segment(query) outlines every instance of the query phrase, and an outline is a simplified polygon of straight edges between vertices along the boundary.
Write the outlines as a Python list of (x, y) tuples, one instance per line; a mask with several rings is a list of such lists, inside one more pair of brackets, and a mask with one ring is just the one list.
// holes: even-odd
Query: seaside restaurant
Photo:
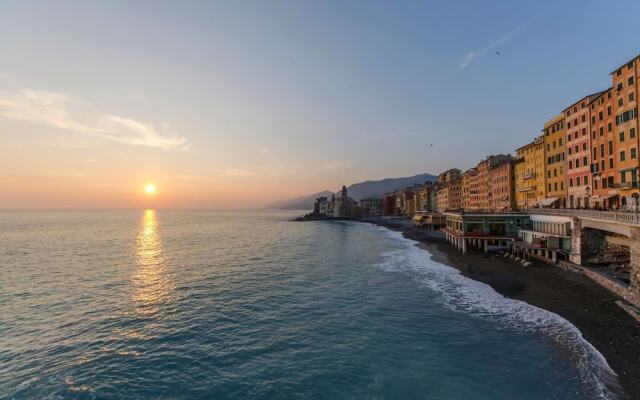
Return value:
[(518, 233), (521, 228), (531, 226), (530, 215), (516, 212), (510, 213), (454, 212), (445, 212), (446, 220), (446, 226), (442, 230), (445, 234), (448, 241), (465, 254), (469, 245), (487, 252), (493, 250), (505, 249), (510, 245), (518, 238)]
[(521, 241), (515, 242), (513, 250), (516, 255), (520, 255), (524, 258), (534, 257), (544, 261), (556, 263), (559, 257), (566, 260), (571, 252), (571, 247), (573, 224), (571, 218), (561, 216), (531, 215), (531, 226), (522, 228), (519, 234)]

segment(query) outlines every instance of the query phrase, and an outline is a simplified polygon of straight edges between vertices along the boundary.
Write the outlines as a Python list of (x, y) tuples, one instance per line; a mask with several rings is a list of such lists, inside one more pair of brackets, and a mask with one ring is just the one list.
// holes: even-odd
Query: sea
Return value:
[(329, 221), (291, 222), (297, 211), (249, 211), (239, 212), (139, 210), (119, 211), (0, 212), (0, 399), (509, 399), (615, 399), (615, 375), (599, 351), (584, 340), (579, 330), (562, 317), (522, 302), (503, 297), (487, 285), (465, 278), (454, 268), (434, 261), (428, 252), (396, 232), (366, 223)]

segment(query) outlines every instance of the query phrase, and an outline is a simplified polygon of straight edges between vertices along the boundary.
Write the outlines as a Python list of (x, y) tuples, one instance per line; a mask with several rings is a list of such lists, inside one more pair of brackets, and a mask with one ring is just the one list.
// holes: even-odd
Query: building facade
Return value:
[(540, 204), (545, 200), (546, 196), (545, 161), (545, 153), (544, 138), (540, 136), (533, 141), (521, 147), (516, 150), (516, 160), (514, 168), (515, 180), (516, 206), (520, 209), (524, 209), (536, 206)]
[[(610, 88), (593, 99), (590, 105), (591, 123), (592, 167), (592, 183), (593, 183), (590, 200), (590, 206), (598, 208), (609, 208), (617, 203), (617, 193), (615, 188), (616, 168), (616, 159), (614, 156), (614, 124), (613, 103), (613, 88)], [(572, 183), (579, 186), (580, 182)]]
[(638, 151), (638, 110), (637, 103), (640, 56), (637, 56), (611, 73), (613, 91), (613, 113), (615, 117), (615, 125), (613, 137), (616, 174), (614, 180), (614, 187), (617, 191), (619, 201), (618, 206), (622, 209), (636, 209), (639, 194), (638, 185), (638, 170), (639, 166)]
[(598, 92), (584, 97), (562, 111), (565, 116), (566, 128), (566, 163), (565, 163), (567, 178), (567, 207), (572, 208), (590, 208), (589, 202), (593, 187), (591, 168), (592, 161), (591, 124), (591, 104), (594, 99), (598, 98), (602, 92)]
[(545, 149), (545, 172), (546, 198), (543, 202), (543, 205), (556, 205), (560, 207), (565, 207), (567, 194), (566, 183), (566, 171), (565, 164), (566, 160), (565, 149), (565, 118), (564, 114), (559, 114), (544, 124), (543, 134)]
[(490, 169), (489, 174), (489, 209), (495, 212), (514, 211), (516, 207), (515, 194), (515, 175), (514, 173), (515, 159), (509, 156), (509, 157), (501, 160)]

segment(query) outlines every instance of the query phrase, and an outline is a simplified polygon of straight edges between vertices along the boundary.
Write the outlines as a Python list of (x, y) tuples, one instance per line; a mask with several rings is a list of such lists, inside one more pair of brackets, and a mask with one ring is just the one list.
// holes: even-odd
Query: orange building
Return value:
[(592, 157), (592, 147), (591, 139), (592, 135), (591, 120), (591, 103), (600, 96), (604, 92), (598, 92), (584, 97), (568, 107), (562, 112), (565, 116), (566, 128), (566, 157), (567, 191), (567, 206), (571, 208), (589, 208), (589, 203), (590, 195), (593, 189), (592, 175), (591, 171)]
[(614, 181), (614, 186), (617, 190), (619, 201), (618, 206), (624, 209), (637, 204), (639, 194), (638, 187), (638, 170), (639, 166), (638, 151), (638, 115), (637, 100), (640, 56), (637, 56), (611, 73), (612, 81), (613, 113), (615, 117), (615, 125), (613, 137), (616, 174)]
[[(609, 88), (591, 101), (590, 107), (591, 121), (591, 132), (593, 183), (592, 197), (590, 199), (590, 206), (598, 208), (603, 207), (608, 208), (612, 206), (614, 202), (617, 203), (617, 193), (615, 188), (616, 164), (613, 135), (614, 135), (613, 94), (612, 88)], [(582, 182), (570, 182), (570, 184), (578, 185)]]
[(515, 188), (515, 178), (514, 171), (515, 159), (509, 156), (508, 158), (499, 160), (489, 171), (489, 209), (495, 212), (500, 211), (510, 211), (516, 209)]

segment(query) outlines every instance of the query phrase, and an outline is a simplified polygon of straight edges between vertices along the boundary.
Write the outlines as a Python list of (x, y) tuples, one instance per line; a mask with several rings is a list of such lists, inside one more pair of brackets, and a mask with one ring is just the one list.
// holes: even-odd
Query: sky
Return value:
[[(610, 86), (608, 73), (640, 52), (639, 1), (280, 1), (261, 1), (136, 1), (132, 2), (4, 1), (0, 18), (0, 209), (206, 208), (211, 209), (259, 208), (276, 200), (328, 190), (364, 180), (440, 172), (453, 166), (464, 170), (489, 154), (510, 153), (539, 134), (544, 122), (581, 97)], [(154, 196), (144, 195), (143, 187), (150, 181), (158, 188)]]

